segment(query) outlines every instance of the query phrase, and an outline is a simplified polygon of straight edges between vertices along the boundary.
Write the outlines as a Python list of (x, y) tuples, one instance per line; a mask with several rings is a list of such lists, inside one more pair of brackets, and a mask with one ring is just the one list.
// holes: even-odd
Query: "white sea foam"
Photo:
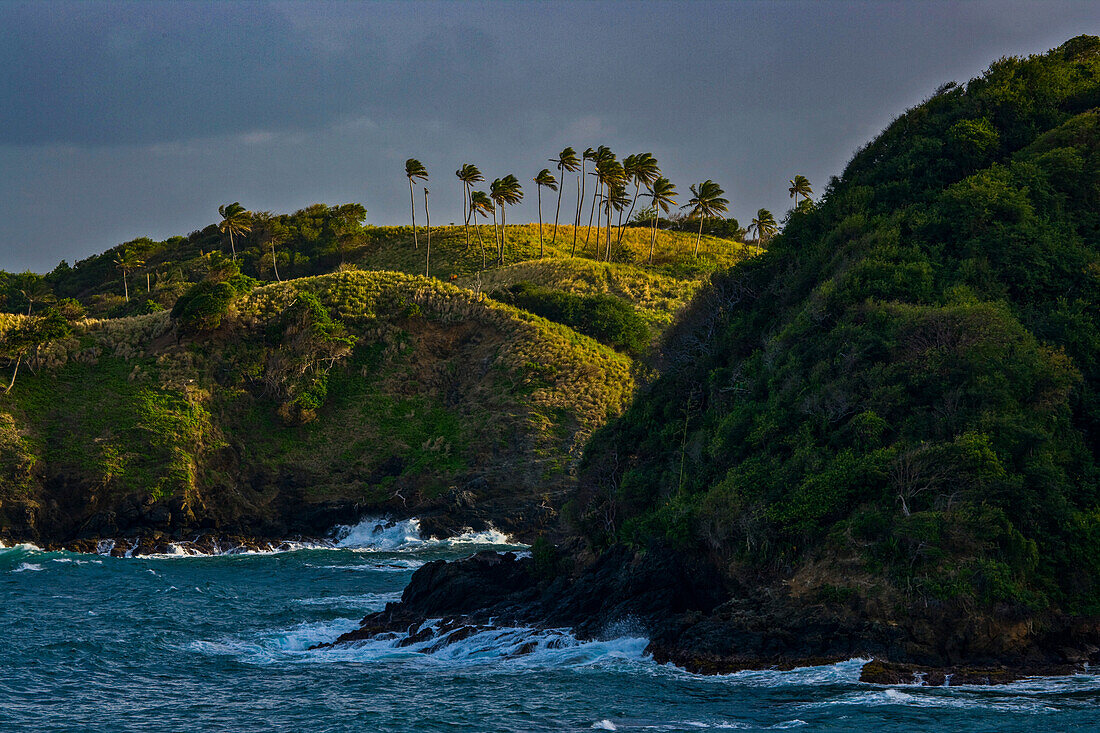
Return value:
[(14, 573), (30, 571), (41, 571), (44, 569), (42, 565), (35, 563), (24, 562), (10, 572)]
[(302, 605), (317, 606), (353, 607), (364, 611), (373, 611), (382, 610), (388, 602), (399, 601), (402, 592), (393, 592), (391, 593), (368, 593), (353, 595), (344, 595), (303, 599), (297, 602)]
[(334, 531), (335, 545), (339, 548), (368, 552), (386, 551), (390, 552), (413, 551), (426, 548), (454, 547), (458, 548), (487, 547), (507, 547), (526, 548), (508, 535), (493, 528), (481, 532), (468, 531), (449, 538), (423, 537), (420, 526), (420, 520), (416, 518), (395, 522), (377, 518), (366, 518), (355, 525), (338, 526)]

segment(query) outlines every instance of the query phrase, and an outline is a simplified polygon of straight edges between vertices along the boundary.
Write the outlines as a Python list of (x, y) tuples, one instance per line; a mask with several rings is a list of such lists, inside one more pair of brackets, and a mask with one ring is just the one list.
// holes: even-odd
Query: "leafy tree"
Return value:
[[(577, 172), (581, 162), (577, 157), (576, 152), (572, 147), (567, 147), (559, 153), (558, 158), (548, 160), (556, 164), (561, 180), (561, 188), (559, 188), (555, 213), (554, 232), (552, 243), (556, 241), (560, 211), (561, 195), (564, 188), (564, 172)], [(579, 187), (578, 189), (578, 195), (580, 195)]]
[(709, 179), (699, 184), (690, 186), (692, 197), (681, 209), (691, 209), (689, 216), (699, 219), (700, 224), (693, 255), (697, 257), (703, 227), (703, 223), (706, 218), (715, 218), (728, 210), (728, 200), (722, 197), (724, 191), (715, 183)]
[(21, 364), (31, 353), (35, 353), (45, 343), (66, 338), (71, 334), (72, 330), (68, 321), (55, 309), (51, 308), (39, 316), (28, 316), (16, 326), (0, 337), (0, 356), (4, 357), (12, 367), (11, 379), (4, 390), (5, 395), (13, 388)]
[(553, 191), (559, 191), (559, 205), (560, 203), (560, 191), (555, 177), (551, 174), (549, 170), (544, 168), (536, 176), (533, 181), (536, 185), (538, 198), (539, 231), (540, 253), (540, 257), (544, 256), (542, 229), (541, 200), (541, 188), (546, 187)]
[(139, 258), (136, 253), (128, 249), (122, 249), (116, 254), (114, 262), (116, 267), (122, 274), (124, 282), (124, 289), (125, 301), (129, 303), (128, 286), (128, 274), (144, 265), (144, 261)]
[(650, 192), (654, 210), (653, 227), (648, 262), (652, 266), (659, 218), (659, 211), (663, 211), (668, 214), (671, 206), (675, 206), (676, 187), (668, 178), (660, 177), (653, 182)]
[(405, 172), (409, 181), (410, 191), (410, 201), (412, 217), (412, 224), (414, 236), (414, 248), (418, 249), (418, 243), (415, 220), (414, 179), (428, 180), (428, 172), (422, 163), (418, 160), (411, 158), (405, 162)]
[(231, 204), (219, 206), (219, 214), (222, 218), (219, 227), (220, 231), (229, 238), (233, 260), (236, 261), (236, 254), (234, 236), (248, 233), (251, 229), (251, 213), (245, 209), (238, 201)]
[(219, 327), (231, 304), (236, 298), (250, 291), (255, 284), (255, 280), (241, 273), (234, 262), (224, 263), (215, 261), (207, 278), (193, 285), (176, 302), (171, 312), (171, 317), (176, 323), (178, 337), (212, 331)]

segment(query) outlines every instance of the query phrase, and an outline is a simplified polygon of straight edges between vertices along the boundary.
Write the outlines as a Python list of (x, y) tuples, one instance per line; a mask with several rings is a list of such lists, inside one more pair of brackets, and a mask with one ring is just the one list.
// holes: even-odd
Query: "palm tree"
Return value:
[(558, 224), (560, 212), (561, 195), (564, 187), (564, 172), (574, 172), (578, 170), (580, 162), (577, 157), (576, 152), (572, 147), (567, 147), (561, 151), (556, 159), (549, 159), (549, 162), (555, 163), (561, 177), (562, 186), (558, 189), (558, 193), (555, 217), (554, 232), (552, 243), (556, 242), (556, 236), (558, 232)]
[[(596, 176), (597, 181), (592, 204), (584, 248), (586, 251), (588, 244), (592, 226), (593, 216), (597, 207), (597, 201), (601, 196), (601, 190), (603, 186), (598, 169), (602, 161), (606, 165), (608, 160), (614, 160), (615, 156), (611, 150), (605, 146), (599, 146), (593, 153), (592, 158), (597, 169), (592, 175)], [(598, 252), (598, 240), (599, 232), (597, 231), (596, 251)], [(597, 229), (599, 225), (597, 221)]]
[(144, 265), (144, 261), (139, 258), (138, 255), (131, 250), (122, 250), (115, 255), (114, 263), (117, 269), (122, 273), (124, 281), (124, 289), (125, 299), (127, 303), (129, 302), (127, 277), (130, 272)]
[(798, 203), (797, 197), (802, 196), (805, 200), (809, 200), (813, 192), (809, 180), (804, 176), (799, 174), (789, 181), (790, 185), (789, 191), (790, 197), (795, 201), (796, 207)]
[(590, 147), (584, 151), (582, 158), (580, 170), (578, 178), (578, 195), (574, 229), (573, 242), (571, 252), (571, 257), (575, 256), (576, 243), (582, 214), (586, 183), (585, 174), (585, 163), (589, 160), (595, 160), (596, 151)]
[[(606, 245), (607, 257), (610, 258), (610, 218), (616, 192), (615, 188), (622, 187), (621, 197), (625, 197), (625, 191), (626, 175), (623, 167), (610, 150), (603, 148), (606, 152), (597, 160), (596, 169), (597, 184), (605, 191), (603, 208), (607, 218), (607, 229), (608, 239)], [(597, 240), (596, 251), (598, 260), (599, 244)]]
[(607, 223), (607, 231), (605, 260), (610, 262), (612, 257), (611, 236), (611, 210), (619, 212), (619, 225), (621, 230), (622, 213), (627, 207), (630, 198), (626, 192), (625, 178), (612, 181), (608, 184), (608, 194), (605, 200), (605, 204)]
[(412, 224), (414, 236), (414, 248), (418, 248), (418, 244), (415, 221), (415, 203), (413, 185), (414, 178), (424, 180), (428, 180), (428, 172), (421, 162), (415, 159), (411, 158), (406, 161), (405, 168), (406, 175), (409, 181), (410, 189), (410, 199), (412, 214)]
[(486, 218), (491, 214), (495, 215), (495, 207), (492, 200), (486, 195), (484, 191), (472, 191), (470, 195), (470, 210), (474, 220), (475, 231), (477, 234), (481, 251), (482, 261), (481, 269), (485, 269), (486, 265), (485, 249), (481, 235), (477, 225), (477, 221), (476, 217), (480, 214)]
[(560, 191), (555, 177), (551, 174), (549, 170), (544, 168), (538, 174), (533, 180), (536, 186), (538, 197), (539, 230), (540, 250), (540, 257), (544, 256), (542, 229), (541, 200), (541, 188), (546, 187), (553, 191), (559, 191), (559, 205), (560, 203)]
[(463, 187), (463, 205), (464, 223), (467, 251), (470, 247), (469, 230), (469, 223), (472, 212), (472, 202), (470, 198), (470, 192), (474, 183), (483, 181), (484, 178), (480, 171), (475, 165), (467, 163), (463, 165), (460, 169), (456, 171), (456, 176), (462, 181)]
[(429, 276), (430, 254), (430, 216), (428, 204), (428, 196), (430, 192), (425, 186), (424, 191), (424, 202), (426, 222), (427, 237), (426, 250), (426, 256), (425, 277)]
[(56, 297), (49, 285), (43, 277), (28, 272), (20, 276), (15, 285), (18, 292), (22, 294), (27, 301), (28, 306), (26, 315), (30, 316), (35, 303), (43, 304), (56, 301)]
[(281, 282), (277, 267), (276, 244), (281, 243), (283, 236), (279, 231), (280, 227), (272, 211), (263, 211), (253, 214), (254, 231), (258, 235), (261, 246), (266, 243), (270, 246), (274, 273), (277, 281)]
[[(635, 184), (636, 190), (629, 210), (625, 219), (629, 222), (634, 210), (640, 191), (640, 186), (644, 184), (648, 189), (660, 175), (660, 170), (656, 158), (647, 152), (629, 156), (622, 164), (628, 180)], [(623, 232), (621, 225), (618, 242), (621, 243)]]
[(222, 220), (219, 225), (220, 232), (228, 235), (231, 244), (232, 258), (235, 262), (236, 257), (234, 235), (248, 233), (251, 229), (251, 213), (244, 209), (238, 201), (231, 204), (220, 206), (218, 210)]
[(772, 213), (766, 209), (759, 209), (756, 217), (751, 222), (747, 231), (751, 233), (755, 231), (757, 243), (766, 243), (778, 230), (778, 226)]
[(506, 206), (515, 205), (522, 201), (523, 197), (523, 193), (522, 188), (517, 178), (510, 173), (501, 180), (501, 184), (498, 191), (501, 208), (501, 227), (500, 264), (504, 265), (504, 258), (506, 227)]
[(709, 179), (699, 184), (690, 186), (690, 190), (693, 196), (681, 209), (691, 208), (690, 217), (698, 217), (700, 222), (699, 230), (693, 256), (697, 256), (703, 225), (705, 219), (718, 217), (728, 210), (728, 200), (722, 197), (724, 191), (715, 183)]
[(503, 260), (503, 250), (502, 239), (503, 235), (499, 232), (496, 213), (499, 206), (503, 212), (503, 204), (504, 186), (503, 179), (497, 178), (491, 182), (488, 196), (493, 203), (494, 248), (497, 250), (497, 262), (502, 264)]
[(649, 264), (652, 265), (659, 218), (661, 209), (668, 215), (671, 206), (675, 204), (676, 187), (667, 178), (659, 177), (653, 183), (650, 189), (654, 212), (654, 219), (649, 256)]

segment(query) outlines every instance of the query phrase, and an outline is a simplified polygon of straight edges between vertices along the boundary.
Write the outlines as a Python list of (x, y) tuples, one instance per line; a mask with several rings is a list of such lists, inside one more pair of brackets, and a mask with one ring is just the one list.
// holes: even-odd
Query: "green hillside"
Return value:
[[(345, 272), (259, 287), (233, 297), (216, 327), (194, 330), (165, 311), (129, 318), (76, 321), (70, 337), (37, 348), (9, 394), (0, 397), (0, 449), (6, 473), (0, 486), (0, 532), (22, 536), (103, 536), (151, 525), (174, 530), (218, 529), (277, 536), (314, 505), (386, 509), (432, 508), (450, 500), (448, 492), (469, 487), (479, 503), (504, 497), (512, 508), (535, 505), (569, 485), (573, 463), (590, 432), (624, 407), (633, 389), (630, 359), (566, 328), (437, 280), (395, 273)], [(7, 316), (0, 325), (6, 337), (31, 317)]]
[[(776, 584), (795, 597), (910, 627), (914, 636), (960, 645), (968, 627), (1005, 645), (1039, 631), (1052, 613), (1100, 614), (1100, 123), (1100, 39), (1082, 36), (1043, 56), (1003, 59), (967, 85), (948, 85), (895, 121), (831, 182), (819, 206), (799, 208), (765, 254), (725, 271), (698, 295), (662, 343), (661, 378), (637, 398), (624, 416), (599, 432), (587, 449), (581, 494), (569, 512), (596, 548), (622, 543), (641, 549), (669, 545), (710, 560), (734, 584)], [(956, 613), (958, 625), (941, 622)]]

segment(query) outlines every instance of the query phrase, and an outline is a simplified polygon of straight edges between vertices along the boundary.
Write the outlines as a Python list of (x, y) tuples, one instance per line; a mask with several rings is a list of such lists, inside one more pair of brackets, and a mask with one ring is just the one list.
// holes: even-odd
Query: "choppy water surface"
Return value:
[(627, 624), (608, 630), (607, 640), (581, 643), (565, 632), (502, 628), (484, 632), (430, 654), (425, 644), (399, 649), (390, 642), (372, 641), (356, 647), (309, 651), (308, 647), (356, 627), (361, 616), (398, 597), (415, 568), (431, 559), (461, 557), (479, 549), (508, 547), (505, 537), (491, 532), (443, 542), (420, 540), (413, 522), (376, 534), (372, 522), (343, 531), (336, 546), (270, 554), (187, 556), (116, 558), (41, 551), (29, 546), (0, 549), (0, 731), (339, 731), (740, 730), (1011, 731), (1100, 729), (1100, 676), (1028, 681), (994, 688), (926, 688), (859, 684), (860, 661), (787, 672), (764, 671), (705, 678), (654, 663), (642, 654), (647, 641)]

